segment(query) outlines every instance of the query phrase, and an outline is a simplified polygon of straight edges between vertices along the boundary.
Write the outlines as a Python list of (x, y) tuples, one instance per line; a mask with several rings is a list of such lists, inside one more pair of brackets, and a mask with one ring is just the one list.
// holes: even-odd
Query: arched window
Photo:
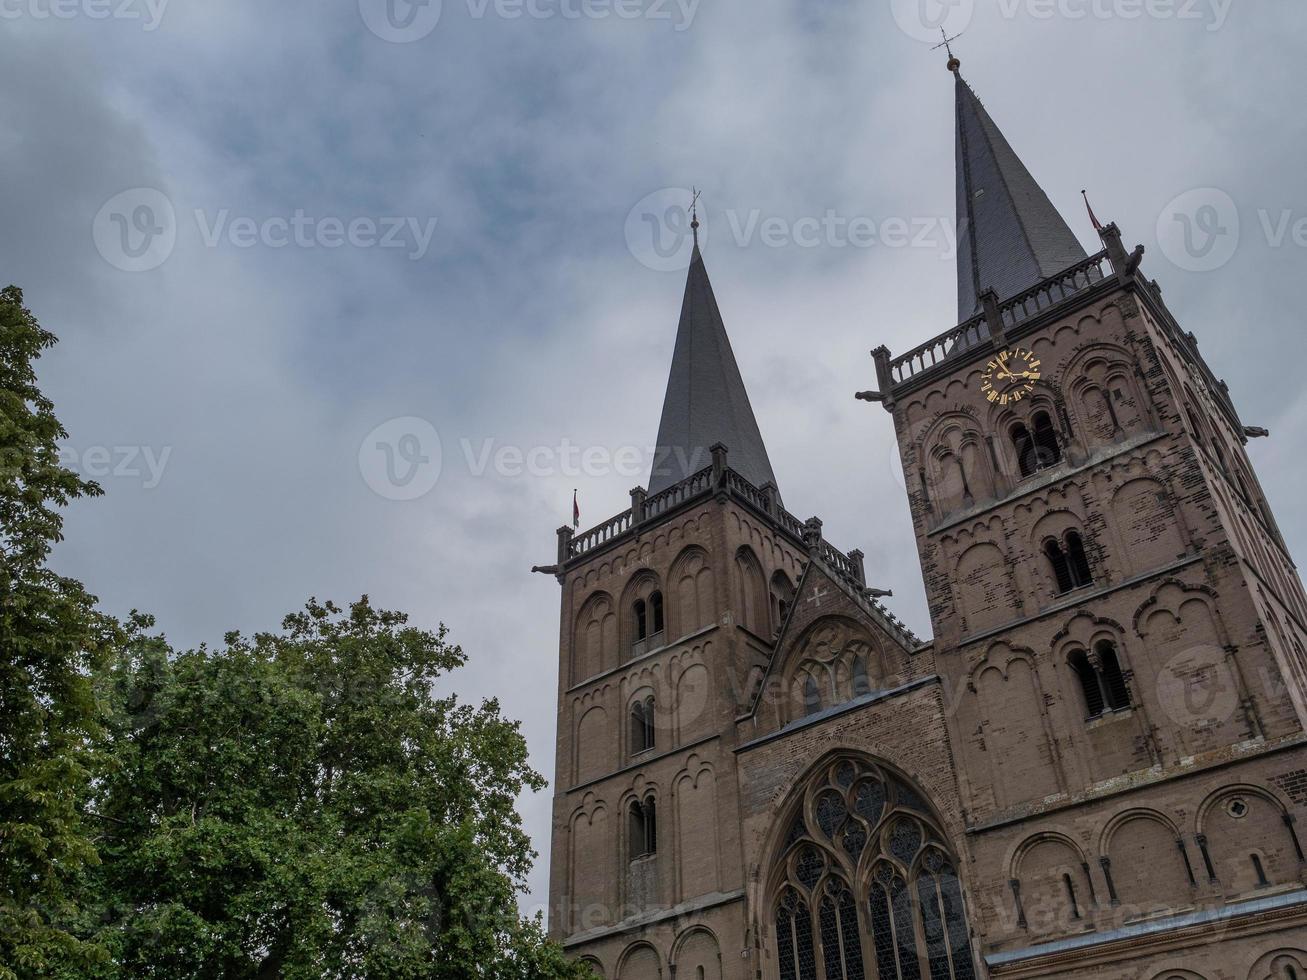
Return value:
[(1049, 563), (1055, 583), (1056, 594), (1061, 595), (1093, 584), (1093, 576), (1085, 551), (1082, 537), (1078, 531), (1072, 530), (1066, 532), (1062, 541), (1051, 538), (1044, 543), (1044, 552)]
[(855, 656), (853, 660), (853, 694), (855, 698), (869, 694), (871, 690), (865, 659), (861, 656)]
[(633, 703), (630, 717), (631, 739), (631, 754), (639, 754), (655, 748), (655, 736), (654, 713), (655, 703), (652, 695)]
[(1010, 428), (1010, 435), (1016, 455), (1020, 472), (1023, 478), (1033, 475), (1039, 469), (1035, 447), (1035, 442), (1026, 426), (1023, 422), (1017, 422)]
[(1065, 538), (1066, 546), (1065, 552), (1067, 566), (1073, 589), (1092, 585), (1093, 580), (1092, 573), (1085, 552), (1081, 535), (1076, 531), (1067, 531)]
[(794, 588), (789, 579), (783, 571), (778, 571), (771, 577), (769, 591), (773, 631), (779, 631), (784, 623), (793, 600)]
[(635, 639), (638, 641), (643, 641), (647, 639), (648, 634), (647, 629), (648, 623), (647, 604), (642, 598), (635, 601), (632, 609), (635, 626)]
[(816, 679), (809, 673), (805, 678), (803, 690), (805, 716), (814, 714), (822, 710), (822, 700), (819, 686)]
[(1107, 640), (1102, 640), (1095, 647), (1097, 666), (1093, 665), (1083, 650), (1073, 651), (1068, 658), (1068, 664), (1076, 675), (1083, 693), (1088, 719), (1100, 718), (1105, 712), (1126, 710), (1131, 706), (1131, 698), (1128, 684), (1124, 676), (1114, 644)]
[(631, 606), (632, 626), (631, 636), (632, 640), (631, 657), (638, 657), (662, 645), (664, 626), (664, 603), (661, 591), (653, 588), (653, 581), (644, 583), (639, 597), (634, 600)]
[(961, 886), (929, 807), (919, 793), (894, 776), (861, 759), (842, 758), (823, 764), (808, 782), (795, 813), (772, 880), (779, 973), (783, 980), (944, 980), (976, 980)]
[(1075, 588), (1067, 558), (1059, 542), (1054, 539), (1049, 539), (1044, 546), (1044, 551), (1050, 565), (1055, 583), (1056, 594), (1060, 595), (1071, 591)]
[(1088, 658), (1084, 651), (1078, 650), (1069, 655), (1068, 662), (1080, 684), (1088, 718), (1097, 718), (1103, 714), (1105, 705), (1097, 673), (1089, 662)]
[(1055, 465), (1061, 461), (1062, 455), (1055, 428), (1048, 412), (1040, 411), (1035, 413), (1032, 420), (1034, 428), (1033, 439), (1038, 468), (1042, 469)]
[(1112, 710), (1122, 710), (1130, 706), (1130, 692), (1121, 668), (1115, 646), (1109, 641), (1103, 640), (1096, 646), (1107, 707)]
[(652, 794), (643, 801), (633, 801), (630, 807), (629, 836), (630, 860), (634, 861), (656, 855), (657, 846), (656, 804)]

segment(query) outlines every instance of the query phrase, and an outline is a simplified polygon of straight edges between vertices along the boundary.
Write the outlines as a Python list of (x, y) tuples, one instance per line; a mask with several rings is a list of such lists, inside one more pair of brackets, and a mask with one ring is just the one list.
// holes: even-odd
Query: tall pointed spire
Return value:
[(991, 287), (1004, 300), (1086, 258), (1087, 254), (1057, 210), (1019, 158), (960, 73), (960, 62), (951, 56), (948, 68), (956, 75), (956, 124), (959, 323), (980, 311), (979, 295)]
[(776, 481), (723, 321), (698, 244), (696, 227), (695, 241), (657, 440), (657, 450), (648, 490), (651, 495), (672, 486), (711, 463), (711, 447), (719, 443), (728, 447), (728, 465), (757, 487)]

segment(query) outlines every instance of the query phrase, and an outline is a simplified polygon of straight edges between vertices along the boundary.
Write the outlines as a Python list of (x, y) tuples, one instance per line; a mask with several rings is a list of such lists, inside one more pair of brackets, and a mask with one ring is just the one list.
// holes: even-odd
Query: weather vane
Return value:
[(961, 63), (959, 59), (955, 57), (951, 49), (951, 43), (961, 37), (964, 32), (962, 31), (952, 37), (948, 36), (945, 28), (941, 26), (940, 30), (943, 40), (940, 44), (934, 46), (931, 50), (937, 50), (942, 47), (946, 50), (949, 56), (948, 68), (952, 72), (957, 72), (960, 67)]
[(691, 226), (694, 236), (694, 240), (696, 247), (698, 244), (698, 231), (700, 224), (697, 215), (697, 203), (701, 195), (697, 188), (692, 188), (692, 194), (693, 194), (691, 207), (692, 219)]

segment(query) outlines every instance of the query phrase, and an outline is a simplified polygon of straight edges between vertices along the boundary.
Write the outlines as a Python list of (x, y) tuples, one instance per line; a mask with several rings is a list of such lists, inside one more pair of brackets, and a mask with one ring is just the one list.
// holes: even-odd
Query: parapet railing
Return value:
[(1104, 279), (1110, 272), (1110, 252), (1106, 249), (1002, 302), (991, 290), (982, 296), (983, 312), (900, 356), (887, 360), (886, 370), (889, 387), (902, 384), (936, 366), (952, 359), (995, 335), (993, 324), (1000, 324), (1002, 330), (1012, 329), (1036, 316), (1076, 298)]
[(772, 483), (757, 487), (727, 465), (727, 448), (719, 445), (712, 447), (713, 464), (651, 497), (641, 487), (632, 490), (632, 508), (582, 533), (566, 527), (559, 530), (559, 567), (638, 532), (650, 520), (717, 493), (724, 493), (770, 518), (776, 526), (848, 584), (861, 603), (910, 650), (922, 644), (912, 631), (876, 600), (868, 596), (863, 553), (857, 550), (844, 553), (823, 538), (821, 519), (814, 517), (803, 522), (782, 507), (777, 489)]

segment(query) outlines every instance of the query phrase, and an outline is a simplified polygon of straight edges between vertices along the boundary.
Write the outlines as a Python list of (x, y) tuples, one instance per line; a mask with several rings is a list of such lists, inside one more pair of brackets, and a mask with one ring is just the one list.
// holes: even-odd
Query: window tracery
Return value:
[(847, 758), (824, 764), (810, 780), (789, 828), (773, 879), (777, 952), (782, 980), (975, 980), (971, 943), (960, 883), (940, 830), (921, 796), (897, 777), (869, 763)]

